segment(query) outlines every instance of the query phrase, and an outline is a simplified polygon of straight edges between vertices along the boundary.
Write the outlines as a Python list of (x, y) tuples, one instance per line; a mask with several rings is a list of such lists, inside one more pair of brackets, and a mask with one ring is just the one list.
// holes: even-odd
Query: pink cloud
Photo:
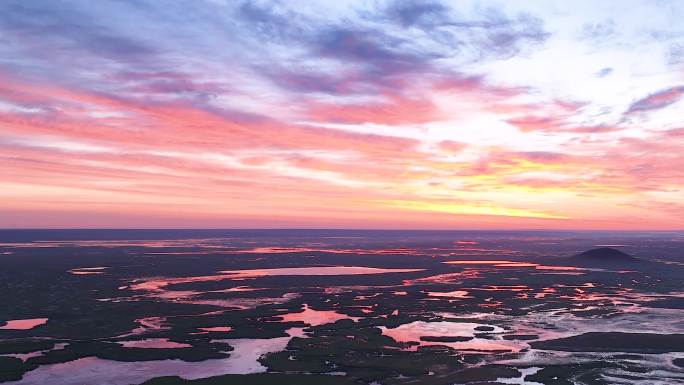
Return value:
[(642, 111), (646, 111), (664, 108), (680, 100), (680, 99), (684, 93), (684, 86), (675, 86), (652, 94), (633, 103), (628, 109), (627, 113), (633, 113)]

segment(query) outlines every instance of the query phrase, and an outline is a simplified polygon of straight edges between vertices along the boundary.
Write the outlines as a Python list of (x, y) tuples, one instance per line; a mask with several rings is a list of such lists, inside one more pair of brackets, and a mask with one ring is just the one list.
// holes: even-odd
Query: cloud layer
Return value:
[(254, 227), (675, 229), (684, 227), (684, 117), (684, 63), (672, 53), (684, 44), (684, 6), (676, 3), (634, 1), (628, 8), (621, 2), (544, 3), (401, 1), (377, 2), (278, 2), (200, 1), (156, 2), (82, 1), (46, 2), (10, 0), (0, 3), (0, 214), (0, 227)]

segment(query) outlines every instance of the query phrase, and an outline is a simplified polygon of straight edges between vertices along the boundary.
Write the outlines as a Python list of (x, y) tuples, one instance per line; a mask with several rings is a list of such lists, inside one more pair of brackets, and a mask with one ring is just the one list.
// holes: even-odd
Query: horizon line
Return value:
[(18, 227), (14, 228), (0, 227), (0, 231), (34, 231), (41, 230), (60, 231), (64, 230), (73, 231), (97, 231), (101, 230), (120, 231), (134, 231), (138, 230), (147, 231), (405, 231), (428, 232), (445, 232), (468, 231), (485, 232), (504, 231), (527, 232), (616, 232), (631, 233), (654, 232), (684, 232), (684, 229), (593, 229), (589, 228), (583, 229), (562, 229), (538, 228), (521, 229), (501, 228), (483, 229), (479, 228), (467, 229), (422, 229), (400, 228), (285, 228), (182, 228), (178, 227), (160, 228), (153, 227), (145, 228), (93, 227), (89, 228), (73, 227)]

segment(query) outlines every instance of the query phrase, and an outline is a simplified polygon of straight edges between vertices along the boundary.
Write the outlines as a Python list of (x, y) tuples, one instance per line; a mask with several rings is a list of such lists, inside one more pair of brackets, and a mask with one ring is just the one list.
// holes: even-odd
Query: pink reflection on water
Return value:
[(371, 314), (374, 312), (372, 304), (368, 306), (351, 306), (347, 308), (358, 309), (363, 313), (366, 314)]
[(408, 285), (428, 283), (450, 283), (459, 282), (463, 280), (481, 278), (480, 272), (476, 270), (466, 270), (461, 272), (449, 273), (441, 274), (428, 277), (421, 278), (408, 280), (404, 280), (403, 283), (404, 285)]
[(302, 322), (310, 326), (317, 326), (325, 324), (333, 323), (339, 320), (346, 319), (352, 320), (356, 322), (361, 318), (357, 317), (353, 317), (333, 311), (320, 311), (312, 309), (306, 304), (304, 304), (304, 310), (301, 312), (284, 314), (278, 316), (285, 322)]
[(41, 241), (13, 243), (0, 243), (0, 246), (9, 246), (17, 248), (40, 248), (63, 247), (71, 247), (75, 246), (82, 247), (106, 247), (110, 248), (119, 247), (131, 247), (162, 248), (185, 247), (224, 248), (221, 244), (231, 239), (229, 238), (209, 238), (205, 239), (186, 239), (164, 240), (80, 240), (58, 241)]
[(354, 297), (354, 300), (357, 301), (363, 301), (374, 298), (380, 296), (380, 293), (374, 293), (376, 294), (368, 295), (358, 295)]
[(293, 328), (286, 331), (289, 336), (269, 339), (237, 339), (213, 340), (230, 344), (234, 349), (228, 358), (206, 360), (199, 362), (187, 362), (179, 360), (167, 360), (132, 362), (123, 362), (106, 360), (93, 357), (83, 358), (65, 363), (43, 365), (25, 374), (23, 379), (15, 384), (19, 385), (39, 385), (59, 383), (61, 385), (74, 385), (95, 384), (122, 385), (139, 384), (151, 378), (165, 376), (179, 376), (185, 379), (196, 379), (228, 374), (245, 374), (265, 372), (266, 368), (257, 360), (265, 354), (283, 350), (293, 337), (305, 337), (302, 329)]
[(568, 271), (578, 271), (587, 270), (582, 268), (569, 266), (556, 266), (542, 265), (539, 265), (535, 266), (535, 269), (541, 270)]
[(48, 320), (48, 318), (37, 318), (33, 319), (8, 320), (6, 325), (0, 326), (0, 330), (28, 330), (41, 325), (45, 324)]
[(395, 288), (396, 285), (387, 286), (379, 285), (367, 286), (369, 285), (354, 285), (350, 286), (343, 286), (325, 287), (323, 291), (327, 294), (337, 294), (347, 292), (356, 292), (363, 291), (371, 289), (376, 290), (382, 289)]
[(532, 262), (500, 260), (455, 260), (453, 261), (445, 261), (444, 264), (463, 265), (487, 265), (497, 267), (525, 267), (534, 268), (538, 270), (567, 271), (580, 271), (586, 269), (570, 266), (563, 266), (545, 265)]
[(456, 260), (452, 261), (448, 261), (442, 262), (446, 264), (467, 265), (492, 265), (509, 263), (513, 263), (513, 262), (506, 260)]
[(508, 263), (496, 264), (493, 266), (498, 267), (537, 267), (540, 265), (535, 264), (535, 263), (521, 262), (506, 262)]
[(490, 297), (484, 299), (484, 303), (478, 304), (478, 307), (485, 308), (495, 308), (503, 306), (503, 302), (493, 299), (495, 298)]
[(173, 284), (197, 282), (205, 282), (225, 280), (236, 280), (269, 276), (318, 276), (351, 275), (382, 274), (389, 273), (403, 273), (423, 271), (425, 269), (392, 269), (352, 266), (317, 266), (313, 267), (280, 268), (262, 269), (253, 269), (221, 271), (217, 274), (213, 275), (187, 277), (169, 278), (160, 277), (138, 280), (129, 287), (133, 290), (158, 291), (164, 287)]
[(475, 241), (459, 240), (454, 243), (457, 245), (476, 245), (480, 243), (476, 241)]
[(422, 254), (420, 250), (405, 248), (372, 249), (338, 249), (326, 248), (304, 247), (285, 247), (271, 246), (269, 247), (257, 247), (241, 250), (234, 250), (235, 253), (247, 253), (268, 254), (306, 252), (321, 252), (337, 254), (372, 254), (377, 255), (390, 254), (413, 255), (418, 255)]
[(468, 296), (469, 292), (464, 290), (455, 290), (457, 291), (445, 292), (428, 292), (428, 296), (435, 297), (457, 298), (474, 298), (470, 296)]
[[(513, 341), (506, 341), (498, 339), (493, 335), (505, 332), (503, 328), (496, 326), (474, 323), (464, 323), (443, 321), (437, 322), (433, 322), (415, 321), (410, 323), (401, 325), (395, 328), (380, 327), (382, 334), (390, 337), (398, 342), (405, 343), (413, 343), (407, 350), (417, 350), (418, 346), (447, 346), (458, 350), (467, 351), (481, 351), (488, 352), (501, 351), (516, 352), (527, 346)], [(420, 337), (457, 337), (472, 338), (471, 340), (460, 342), (446, 342), (424, 341)], [(492, 339), (479, 338), (474, 335), (482, 333), (492, 335)], [(482, 326), (489, 326), (494, 330), (483, 332), (475, 329)]]
[(556, 289), (549, 287), (545, 288), (543, 288), (540, 292), (536, 293), (534, 297), (537, 299), (542, 299), (549, 295), (555, 294), (557, 292)]
[(404, 273), (422, 271), (425, 269), (393, 269), (366, 267), (350, 266), (321, 266), (319, 267), (276, 268), (268, 269), (234, 270), (232, 271), (221, 271), (220, 273), (233, 275), (236, 278), (251, 278), (267, 276), (321, 276), (352, 275), (380, 274), (389, 273)]
[(20, 360), (25, 361), (30, 358), (43, 356), (47, 351), (61, 350), (65, 348), (69, 343), (55, 343), (53, 347), (54, 348), (43, 350), (26, 353), (20, 353), (4, 354), (0, 355), (1, 358), (3, 356), (8, 357), (12, 357), (22, 359)]
[[(310, 267), (259, 269), (223, 271), (213, 275), (186, 277), (176, 277), (172, 278), (162, 277), (147, 278), (134, 280), (130, 286), (121, 288), (147, 292), (145, 296), (176, 302), (246, 309), (269, 303), (280, 303), (288, 301), (296, 297), (297, 293), (287, 293), (281, 297), (269, 298), (245, 298), (207, 299), (195, 298), (203, 292), (187, 290), (182, 291), (176, 290), (167, 290), (167, 286), (176, 284), (198, 282), (209, 282), (225, 280), (243, 280), (269, 276), (323, 276), (346, 275), (360, 275), (394, 273), (402, 273), (422, 271), (425, 269), (390, 269), (353, 266), (316, 266)], [(246, 286), (241, 286), (222, 290), (208, 291), (215, 293), (243, 292), (260, 290)]]
[(374, 267), (348, 266), (314, 266), (312, 267), (288, 267), (269, 269), (233, 270), (220, 271), (223, 274), (227, 274), (233, 279), (239, 279), (265, 277), (272, 276), (296, 276), (303, 275), (308, 276), (345, 275), (358, 275), (375, 274), (398, 273), (410, 273), (418, 271), (422, 271), (425, 269), (386, 269)]
[(149, 317), (145, 318), (137, 319), (134, 321), (141, 325), (127, 333), (119, 335), (114, 338), (124, 338), (129, 336), (142, 334), (151, 331), (156, 331), (161, 330), (165, 328), (164, 323), (167, 320), (163, 317)]
[(137, 319), (136, 322), (137, 322), (143, 327), (147, 330), (160, 330), (163, 328), (163, 324), (165, 320), (165, 318), (161, 317), (146, 317), (148, 318)]
[(471, 288), (471, 290), (494, 291), (510, 291), (514, 292), (531, 291), (531, 288), (525, 285), (484, 285), (486, 286), (475, 288)]
[(223, 293), (242, 292), (249, 292), (261, 290), (262, 289), (257, 288), (253, 288), (248, 286), (237, 286), (239, 287), (226, 288), (228, 289), (214, 290), (210, 292), (219, 293)]
[(28, 353), (10, 354), (4, 354), (0, 355), (0, 357), (11, 357), (18, 358), (25, 362), (27, 360), (30, 358), (43, 356), (44, 352), (48, 351), (46, 350), (42, 350), (44, 351), (37, 351)]
[(282, 253), (305, 252), (322, 251), (321, 249), (317, 249), (300, 247), (256, 247), (249, 249), (236, 251), (234, 252), (245, 253), (256, 253), (263, 254)]
[(487, 248), (467, 247), (467, 245), (461, 245), (458, 249), (450, 250), (452, 251), (446, 254), (448, 256), (462, 256), (466, 257), (471, 256), (480, 256), (484, 255), (493, 256), (500, 256), (522, 254), (518, 251), (498, 248), (494, 249)]
[(163, 252), (146, 252), (142, 254), (147, 255), (204, 255), (215, 252), (215, 250), (213, 250), (209, 252), (207, 251), (195, 251), (173, 252), (169, 251)]
[(279, 304), (284, 303), (299, 297), (299, 293), (286, 293), (279, 297), (268, 297), (246, 298), (209, 299), (180, 299), (174, 302), (202, 305), (209, 305), (227, 308), (248, 309), (268, 304)]
[(193, 346), (185, 343), (179, 343), (171, 341), (165, 338), (151, 338), (147, 339), (128, 341), (122, 341), (116, 342), (126, 348), (135, 348), (156, 349), (179, 348), (189, 348)]
[(219, 326), (221, 327), (202, 327), (197, 329), (208, 332), (229, 332), (233, 330), (233, 328), (231, 327), (223, 327)]
[(96, 275), (103, 274), (107, 267), (83, 267), (81, 268), (77, 268), (69, 270), (67, 271), (70, 273), (76, 275)]

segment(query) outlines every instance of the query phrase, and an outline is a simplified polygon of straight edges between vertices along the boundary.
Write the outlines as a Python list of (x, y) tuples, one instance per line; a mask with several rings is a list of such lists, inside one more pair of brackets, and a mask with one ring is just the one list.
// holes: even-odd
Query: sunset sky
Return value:
[(684, 1), (309, 1), (9, 1), (0, 1), (0, 227), (325, 228), (503, 229), (683, 229), (684, 222)]

